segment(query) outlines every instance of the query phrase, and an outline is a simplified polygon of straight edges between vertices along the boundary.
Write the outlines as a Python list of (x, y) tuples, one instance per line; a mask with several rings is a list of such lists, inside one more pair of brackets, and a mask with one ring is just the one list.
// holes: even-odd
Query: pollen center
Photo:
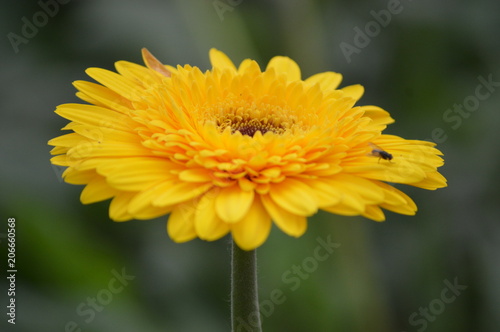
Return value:
[(286, 129), (278, 122), (276, 118), (272, 116), (258, 117), (253, 117), (249, 114), (244, 114), (243, 116), (234, 114), (229, 114), (225, 116), (218, 119), (216, 123), (219, 128), (223, 131), (226, 127), (230, 127), (232, 133), (239, 131), (243, 135), (253, 137), (258, 130), (263, 134), (269, 131), (278, 134), (282, 134)]
[(205, 110), (205, 116), (209, 117), (221, 132), (229, 128), (232, 134), (239, 132), (243, 135), (253, 137), (258, 130), (263, 134), (270, 132), (280, 135), (292, 127), (297, 123), (297, 118), (287, 112), (280, 106), (263, 103), (257, 103), (241, 99), (239, 100), (227, 100), (219, 103)]

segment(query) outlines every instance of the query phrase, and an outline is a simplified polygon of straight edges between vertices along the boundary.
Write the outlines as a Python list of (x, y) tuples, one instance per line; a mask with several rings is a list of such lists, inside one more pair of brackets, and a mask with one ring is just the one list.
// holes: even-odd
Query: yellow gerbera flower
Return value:
[(408, 184), (430, 190), (446, 186), (446, 180), (436, 169), (444, 163), (440, 152), (429, 142), (406, 139), (381, 133), (393, 120), (385, 110), (375, 106), (354, 106), (364, 92), (362, 85), (355, 85), (337, 89), (343, 76), (333, 72), (319, 73), (302, 81), (299, 66), (288, 57), (273, 57), (263, 72), (255, 61), (246, 58), (237, 68), (221, 51), (213, 49), (209, 53), (213, 68), (205, 72), (190, 65), (173, 67), (162, 64), (147, 51), (142, 50), (146, 67), (124, 61), (116, 62), (117, 73), (97, 68), (89, 68), (86, 73), (101, 84), (79, 81), (73, 83), (79, 91), (76, 95), (90, 104), (64, 104), (57, 107), (56, 113), (72, 122), (62, 129), (73, 131), (48, 142), (53, 146), (51, 163), (68, 167), (62, 176), (67, 183), (86, 185), (81, 194), (81, 202), (86, 204), (112, 198), (109, 214), (112, 220), (148, 219), (170, 214), (167, 226), (168, 233), (175, 242), (184, 242), (197, 237), (211, 241), (232, 233), (234, 240), (242, 249), (251, 250), (261, 245), (268, 237), (273, 221), (284, 233), (297, 237), (305, 232), (308, 218), (320, 209), (342, 215), (361, 215), (380, 222), (385, 218), (381, 208), (406, 215), (414, 215), (417, 207), (408, 196), (385, 182)]

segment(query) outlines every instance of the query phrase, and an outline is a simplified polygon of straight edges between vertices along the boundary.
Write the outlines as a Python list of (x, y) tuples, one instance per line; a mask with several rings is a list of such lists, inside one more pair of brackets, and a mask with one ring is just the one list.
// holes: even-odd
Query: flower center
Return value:
[(253, 137), (258, 130), (263, 134), (269, 131), (278, 134), (282, 134), (286, 129), (277, 121), (276, 117), (270, 116), (260, 117), (253, 117), (249, 114), (239, 115), (229, 114), (223, 117), (218, 118), (216, 123), (219, 128), (223, 131), (226, 127), (230, 127), (232, 133), (239, 131), (243, 135)]
[(221, 132), (229, 127), (232, 133), (240, 132), (243, 135), (253, 137), (258, 130), (264, 135), (267, 132), (272, 132), (276, 134), (282, 134), (287, 130), (294, 126), (297, 122), (296, 116), (290, 114), (281, 107), (276, 105), (261, 103), (257, 104), (246, 100), (238, 99), (228, 99), (204, 110), (207, 117), (214, 122), (217, 127)]

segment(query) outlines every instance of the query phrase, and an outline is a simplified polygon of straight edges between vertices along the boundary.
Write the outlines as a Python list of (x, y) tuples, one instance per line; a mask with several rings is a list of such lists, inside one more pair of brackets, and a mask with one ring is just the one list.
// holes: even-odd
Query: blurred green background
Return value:
[[(499, 221), (500, 141), (500, 50), (500, 2), (494, 0), (462, 1), (249, 1), (164, 1), (154, 0), (66, 1), (40, 1), (2, 1), (0, 14), (1, 42), (0, 203), (1, 276), (5, 274), (7, 217), (17, 218), (17, 325), (6, 324), (7, 278), (0, 279), (1, 331), (86, 331), (229, 331), (229, 263), (228, 238), (210, 243), (198, 240), (176, 245), (166, 236), (165, 217), (150, 221), (111, 222), (107, 215), (108, 202), (84, 206), (78, 202), (82, 187), (60, 182), (60, 168), (50, 166), (48, 140), (61, 134), (60, 129), (68, 122), (53, 113), (56, 105), (77, 101), (71, 81), (88, 78), (83, 71), (90, 66), (112, 69), (114, 61), (127, 60), (141, 64), (140, 48), (147, 47), (162, 63), (189, 64), (209, 69), (208, 50), (213, 46), (227, 53), (237, 64), (244, 58), (255, 58), (263, 67), (273, 55), (286, 55), (299, 62), (304, 78), (323, 70), (343, 73), (345, 85), (361, 83), (367, 90), (360, 103), (382, 106), (397, 120), (385, 132), (416, 139), (438, 139), (447, 164), (440, 169), (449, 181), (449, 188), (433, 191), (399, 186), (417, 202), (420, 210), (414, 218), (388, 213), (385, 223), (321, 213), (310, 219), (308, 233), (296, 240), (275, 229), (266, 243), (258, 249), (259, 263), (260, 301), (269, 300), (274, 289), (282, 290), (284, 302), (265, 308), (263, 331), (409, 331), (500, 331), (500, 225)], [(340, 244), (323, 262), (311, 262), (319, 237)], [(311, 272), (291, 284), (292, 266), (304, 266)], [(119, 289), (113, 280), (122, 272), (131, 277)], [(104, 305), (92, 309), (86, 302), (97, 296)], [(35, 20), (40, 27), (30, 31), (22, 26)], [(451, 115), (446, 110), (462, 106), (465, 111)], [(480, 89), (481, 78), (495, 82)], [(39, 14), (45, 6), (50, 15)]]

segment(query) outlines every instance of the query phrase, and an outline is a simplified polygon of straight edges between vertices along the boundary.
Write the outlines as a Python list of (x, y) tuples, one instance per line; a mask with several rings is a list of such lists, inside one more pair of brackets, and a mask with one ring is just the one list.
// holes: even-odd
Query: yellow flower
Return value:
[(319, 73), (302, 81), (299, 66), (288, 57), (274, 56), (263, 72), (255, 61), (246, 58), (237, 68), (221, 51), (211, 49), (210, 54), (212, 69), (205, 72), (188, 65), (174, 67), (163, 65), (146, 50), (142, 52), (146, 67), (124, 61), (116, 62), (117, 73), (97, 68), (89, 68), (86, 73), (101, 84), (79, 81), (73, 83), (78, 90), (77, 96), (90, 104), (64, 104), (57, 107), (56, 113), (72, 122), (62, 129), (72, 131), (48, 142), (53, 146), (51, 163), (68, 167), (62, 176), (68, 183), (86, 185), (81, 194), (81, 202), (86, 204), (112, 198), (109, 213), (112, 220), (148, 219), (170, 214), (167, 226), (168, 233), (175, 242), (183, 242), (198, 237), (211, 242), (231, 233), (241, 249), (250, 250), (259, 246), (267, 239), (273, 222), (285, 233), (295, 237), (301, 236), (306, 230), (308, 218), (320, 209), (342, 215), (361, 215), (378, 222), (385, 219), (382, 209), (413, 216), (418, 208), (408, 196), (385, 182), (406, 184), (430, 190), (446, 186), (446, 180), (436, 169), (444, 164), (440, 152), (430, 143), (381, 133), (393, 120), (386, 111), (376, 106), (355, 106), (365, 90), (359, 84), (337, 89), (343, 76), (333, 72)]

